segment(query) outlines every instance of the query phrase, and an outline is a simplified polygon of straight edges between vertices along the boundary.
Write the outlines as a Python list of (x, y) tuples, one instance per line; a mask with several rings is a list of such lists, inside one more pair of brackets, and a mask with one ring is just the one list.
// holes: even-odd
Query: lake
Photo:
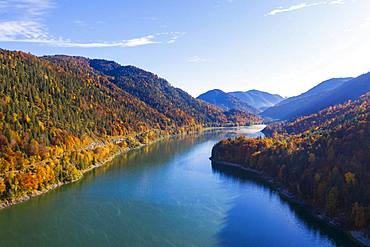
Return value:
[(223, 130), (165, 140), (128, 153), (116, 158), (111, 164), (88, 173), (82, 180), (62, 187), (21, 204), (0, 211), (0, 246), (115, 246), (270, 246), (354, 246), (344, 234), (329, 227), (307, 214), (303, 209), (284, 200), (263, 181), (253, 175), (241, 172), (233, 168), (212, 168), (209, 159), (213, 145), (221, 139), (239, 134), (257, 136), (261, 134), (259, 126), (242, 128), (237, 131)]

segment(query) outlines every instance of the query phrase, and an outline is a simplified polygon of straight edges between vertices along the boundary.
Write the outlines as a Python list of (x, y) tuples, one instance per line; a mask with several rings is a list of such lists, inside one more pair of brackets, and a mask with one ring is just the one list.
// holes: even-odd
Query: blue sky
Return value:
[(114, 60), (124, 65), (131, 64), (149, 70), (170, 81), (174, 86), (179, 87), (195, 96), (209, 89), (218, 88), (226, 91), (258, 89), (287, 96), (296, 95), (310, 88), (319, 82), (332, 77), (355, 76), (370, 71), (370, 0), (241, 0), (131, 0), (98, 0), (81, 1), (71, 0), (0, 0), (0, 48), (26, 51), (37, 55), (54, 54), (67, 54)]

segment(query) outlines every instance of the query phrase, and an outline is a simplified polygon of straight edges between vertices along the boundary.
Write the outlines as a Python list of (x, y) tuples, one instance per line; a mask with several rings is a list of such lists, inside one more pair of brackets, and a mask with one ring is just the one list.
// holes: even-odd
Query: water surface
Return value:
[(132, 151), (114, 160), (111, 165), (100, 168), (89, 173), (79, 182), (64, 186), (44, 195), (21, 204), (0, 211), (0, 246), (125, 246), (283, 246), (353, 246), (343, 234), (324, 225), (306, 214), (304, 210), (283, 200), (262, 181), (255, 177), (230, 168), (212, 168), (209, 159), (212, 146), (221, 139), (235, 134), (258, 135), (255, 128), (249, 128), (241, 131), (209, 133), (162, 141), (138, 150)]

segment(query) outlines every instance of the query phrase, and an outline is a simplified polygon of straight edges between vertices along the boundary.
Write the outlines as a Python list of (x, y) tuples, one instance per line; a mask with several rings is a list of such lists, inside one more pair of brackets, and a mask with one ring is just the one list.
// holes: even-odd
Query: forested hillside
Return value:
[(370, 185), (370, 168), (369, 164), (370, 156), (370, 109), (369, 105), (370, 92), (357, 100), (328, 108), (318, 113), (289, 122), (269, 127), (267, 133), (274, 134), (270, 137), (253, 139), (242, 137), (222, 141), (213, 148), (212, 157), (213, 161), (223, 161), (235, 163), (264, 173), (270, 176), (293, 194), (309, 205), (320, 210), (345, 226), (370, 230), (369, 222), (370, 218), (370, 194), (368, 189)]
[(346, 124), (350, 124), (349, 121), (357, 120), (357, 115), (359, 114), (359, 110), (364, 111), (368, 108), (368, 99), (370, 94), (366, 94), (358, 100), (352, 101), (348, 101), (342, 104), (331, 106), (317, 113), (306, 116), (300, 117), (292, 121), (278, 122), (272, 124), (268, 126), (262, 131), (269, 136), (271, 136), (275, 133), (280, 134), (297, 134), (302, 133), (308, 131), (328, 131), (341, 125)]
[[(224, 110), (194, 98), (187, 93), (180, 89), (172, 86), (165, 80), (150, 72), (148, 72), (133, 66), (122, 66), (112, 61), (100, 60), (90, 60), (90, 65), (95, 69), (108, 76), (112, 76), (112, 82), (125, 91), (133, 95), (165, 115), (170, 118), (175, 119), (177, 123), (185, 125), (196, 123), (200, 123), (206, 125), (218, 125), (218, 123), (233, 122), (224, 114)], [(255, 117), (251, 114), (245, 113), (248, 118), (252, 119)], [(245, 122), (240, 122), (240, 124), (245, 124)]]
[[(251, 115), (230, 114), (210, 105), (195, 100), (182, 91), (178, 90), (173, 91), (168, 83), (156, 83), (153, 78), (162, 82), (162, 80), (149, 73), (136, 69), (120, 76), (118, 80), (127, 81), (136, 88), (140, 95), (136, 95), (135, 91), (126, 89), (110, 75), (106, 75), (90, 66), (91, 60), (85, 58), (62, 56), (40, 58), (25, 53), (0, 50), (0, 201), (9, 201), (47, 189), (54, 185), (79, 179), (84, 171), (105, 160), (120, 149), (124, 149), (148, 143), (163, 136), (197, 130), (209, 126), (220, 126), (234, 124), (247, 124), (260, 119)], [(168, 86), (154, 92), (162, 92), (151, 95), (151, 90), (164, 85)], [(175, 99), (171, 103), (169, 99)]]

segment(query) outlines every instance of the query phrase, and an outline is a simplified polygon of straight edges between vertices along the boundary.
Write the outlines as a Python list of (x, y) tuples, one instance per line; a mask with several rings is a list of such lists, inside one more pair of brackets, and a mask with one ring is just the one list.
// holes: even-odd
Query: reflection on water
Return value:
[(140, 149), (131, 151), (117, 158), (108, 166), (102, 167), (89, 173), (79, 182), (61, 187), (54, 191), (19, 205), (0, 211), (0, 246), (161, 246), (345, 246), (349, 243), (341, 234), (324, 226), (307, 215), (300, 208), (286, 202), (258, 178), (231, 170), (212, 167), (208, 158), (214, 144), (222, 139), (249, 132), (234, 129), (230, 132), (217, 131), (168, 139)]
[[(304, 208), (287, 200), (279, 195), (271, 185), (257, 175), (239, 169), (234, 167), (226, 167), (212, 162), (212, 169), (215, 174), (219, 175), (221, 179), (227, 180), (231, 180), (243, 187), (247, 187), (256, 186), (266, 194), (270, 203), (279, 203), (283, 207), (287, 209), (289, 213), (286, 217), (292, 217), (301, 224), (302, 229), (309, 231), (313, 237), (305, 245), (301, 242), (294, 243), (295, 239), (289, 234), (289, 246), (357, 246), (355, 243), (348, 238), (344, 232), (337, 231), (308, 214)], [(250, 195), (241, 194), (234, 199), (231, 207), (225, 216), (222, 229), (218, 234), (220, 246), (237, 246), (241, 241), (250, 243), (253, 246), (287, 246), (283, 231), (275, 231), (279, 235), (275, 238), (271, 238), (273, 231), (271, 231), (272, 226), (271, 221), (263, 225), (263, 220), (257, 218), (245, 211), (245, 203), (250, 203)], [(256, 238), (255, 233), (260, 231), (262, 235)], [(249, 233), (245, 226), (253, 227)], [(328, 242), (324, 244), (321, 240), (327, 238)], [(256, 230), (256, 228), (263, 228), (260, 230)], [(283, 230), (284, 225), (281, 225)], [(275, 210), (273, 213), (277, 213)], [(255, 237), (251, 237), (253, 234)]]

